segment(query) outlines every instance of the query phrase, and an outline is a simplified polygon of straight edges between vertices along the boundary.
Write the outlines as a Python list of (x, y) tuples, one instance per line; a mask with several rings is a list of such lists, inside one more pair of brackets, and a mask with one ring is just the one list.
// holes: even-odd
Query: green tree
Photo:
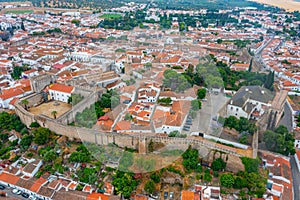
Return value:
[(202, 104), (201, 101), (200, 101), (196, 99), (194, 100), (192, 100), (191, 103), (191, 108), (193, 111), (197, 111), (201, 109)]
[(295, 154), (294, 141), (295, 141), (294, 137), (294, 133), (289, 133), (286, 127), (282, 126), (280, 126), (274, 131), (269, 130), (265, 131), (263, 140), (268, 150), (275, 152), (280, 153), (287, 156), (290, 154), (293, 155)]
[(79, 25), (81, 21), (78, 19), (74, 19), (70, 22), (76, 25), (76, 26), (80, 26)]
[(33, 140), (36, 144), (41, 145), (45, 144), (49, 141), (50, 135), (51, 133), (49, 129), (41, 127), (38, 128), (33, 131), (34, 136), (34, 140)]
[(198, 89), (197, 94), (198, 98), (200, 99), (204, 99), (206, 95), (206, 89), (204, 88), (200, 88), (202, 89)]
[(68, 104), (72, 104), (70, 105), (74, 106), (80, 102), (84, 97), (80, 94), (74, 94), (76, 93), (72, 94), (71, 95), (68, 99)]
[(132, 116), (128, 113), (126, 113), (124, 119), (127, 121), (131, 121), (132, 120)]
[(54, 118), (55, 120), (57, 116), (57, 111), (53, 110), (51, 113), (51, 114)]
[(119, 166), (119, 170), (124, 171), (129, 171), (129, 167), (131, 167), (133, 163), (133, 153), (129, 152), (126, 152), (126, 150), (123, 154), (122, 158), (120, 160)]
[(51, 151), (46, 152), (43, 158), (43, 161), (48, 162), (53, 162), (57, 157), (57, 155), (55, 151), (53, 150), (49, 150)]
[(235, 177), (233, 188), (237, 189), (241, 189), (246, 187), (247, 186), (247, 182), (244, 178), (240, 177)]
[(115, 190), (117, 195), (121, 195), (125, 198), (129, 198), (132, 192), (136, 187), (137, 186), (137, 182), (138, 181), (134, 180), (133, 175), (132, 173), (128, 173), (119, 171), (117, 171), (115, 175), (114, 174), (112, 184), (115, 188)]
[(199, 154), (198, 150), (194, 149), (190, 149), (192, 148), (190, 147), (182, 154), (183, 160), (183, 165), (187, 171), (195, 170), (197, 168), (199, 161)]
[(212, 180), (212, 176), (208, 173), (204, 173), (203, 180), (209, 182), (213, 181)]
[(179, 92), (183, 92), (187, 89), (191, 87), (190, 83), (187, 80), (184, 75), (180, 74), (179, 75), (176, 71), (170, 70), (165, 70), (163, 76), (164, 74), (163, 85), (165, 87), (170, 88), (173, 90), (171, 91)]
[(274, 72), (269, 72), (269, 74), (267, 76), (265, 84), (264, 83), (265, 88), (270, 89), (268, 90), (273, 90), (274, 78)]
[(222, 170), (226, 168), (226, 164), (223, 160), (222, 158), (219, 158), (215, 159), (212, 163), (211, 167), (214, 171), (218, 171)]
[(24, 136), (20, 142), (20, 147), (22, 151), (23, 151), (27, 150), (30, 146), (32, 142), (33, 136), (31, 135), (26, 135), (28, 136)]
[(233, 174), (229, 173), (225, 173), (227, 174), (222, 174), (220, 178), (220, 182), (222, 186), (229, 188), (233, 187), (234, 183), (234, 178)]
[(165, 98), (162, 98), (158, 100), (158, 104), (159, 103), (167, 105), (170, 105), (172, 102), (171, 98), (169, 97)]
[(29, 127), (32, 128), (37, 128), (41, 126), (36, 122), (32, 122)]
[(154, 181), (150, 180), (148, 181), (147, 181), (144, 187), (144, 190), (149, 194), (150, 194), (154, 193), (155, 189), (155, 185)]
[(25, 106), (26, 111), (27, 109), (28, 111), (28, 107), (27, 107), (29, 103), (27, 99), (23, 99), (22, 101), (21, 99), (21, 103)]
[(151, 174), (150, 177), (155, 183), (159, 183), (161, 179), (159, 178), (161, 177), (160, 173), (156, 172), (155, 172)]
[(260, 163), (259, 159), (258, 158), (254, 159), (246, 157), (243, 157), (241, 158), (243, 165), (244, 163), (245, 171), (249, 173), (254, 172), (258, 172), (259, 163)]

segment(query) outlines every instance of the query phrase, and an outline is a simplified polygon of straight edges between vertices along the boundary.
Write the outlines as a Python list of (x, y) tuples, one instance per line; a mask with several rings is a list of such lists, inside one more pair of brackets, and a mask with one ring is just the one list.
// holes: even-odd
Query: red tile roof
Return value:
[(73, 86), (69, 86), (60, 84), (53, 84), (49, 86), (49, 90), (53, 90), (62, 92), (67, 93), (73, 93), (71, 92), (75, 89), (74, 88)]
[(38, 192), (41, 187), (47, 180), (41, 177), (40, 178), (36, 180), (34, 184), (31, 186), (30, 190), (33, 192)]
[(3, 171), (0, 175), (0, 180), (7, 183), (15, 185), (18, 181), (20, 178), (14, 175), (4, 172)]
[(104, 194), (98, 193), (92, 193), (88, 195), (86, 199), (87, 200), (100, 200), (98, 199), (105, 200), (109, 200), (109, 196)]
[(9, 103), (10, 105), (14, 105), (14, 103), (18, 100), (20, 99), (18, 98), (13, 98)]
[(194, 198), (194, 192), (188, 191), (183, 190), (181, 193), (181, 200), (193, 200)]
[(9, 88), (11, 89), (3, 90), (1, 95), (0, 93), (0, 99), (1, 99), (5, 100), (10, 98), (15, 97), (24, 93), (24, 91), (23, 90), (14, 88)]

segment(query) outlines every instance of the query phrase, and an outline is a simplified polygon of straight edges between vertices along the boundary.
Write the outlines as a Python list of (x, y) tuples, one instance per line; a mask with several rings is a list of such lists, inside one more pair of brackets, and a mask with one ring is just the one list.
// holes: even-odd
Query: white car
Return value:
[(14, 194), (21, 195), (23, 193), (21, 191), (17, 189), (13, 189), (12, 192)]

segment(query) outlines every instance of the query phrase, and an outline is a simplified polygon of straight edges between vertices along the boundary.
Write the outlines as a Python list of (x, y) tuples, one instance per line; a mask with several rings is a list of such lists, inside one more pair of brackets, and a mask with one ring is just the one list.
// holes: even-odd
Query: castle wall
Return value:
[[(213, 149), (229, 154), (236, 156), (246, 156), (242, 152), (246, 150), (229, 147), (206, 140), (202, 138), (177, 138), (163, 137), (149, 136), (129, 135), (125, 134), (111, 133), (101, 132), (97, 130), (82, 128), (68, 125), (43, 115), (34, 115), (27, 111), (23, 108), (20, 102), (16, 102), (15, 105), (16, 114), (20, 117), (21, 120), (28, 128), (31, 123), (35, 121), (43, 127), (49, 128), (52, 131), (60, 135), (64, 135), (72, 139), (76, 138), (81, 140), (85, 142), (94, 143), (101, 145), (107, 145), (113, 143), (120, 147), (124, 148), (126, 147), (135, 149), (139, 149), (140, 153), (147, 153), (148, 145), (150, 141), (162, 143), (167, 145), (174, 144), (179, 146), (186, 145), (191, 145), (196, 148), (202, 148)], [(88, 99), (88, 103), (91, 103), (93, 100)], [(37, 96), (35, 99), (38, 100)]]

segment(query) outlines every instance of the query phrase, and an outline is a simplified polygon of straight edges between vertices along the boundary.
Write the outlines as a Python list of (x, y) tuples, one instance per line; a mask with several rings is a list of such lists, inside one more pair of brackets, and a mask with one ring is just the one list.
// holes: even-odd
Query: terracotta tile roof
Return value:
[(77, 183), (73, 183), (75, 182), (71, 183), (68, 187), (69, 189), (74, 190), (76, 189)]
[(55, 190), (49, 188), (45, 186), (42, 186), (38, 192), (38, 194), (43, 196), (51, 198), (55, 191)]
[(36, 69), (31, 69), (23, 72), (24, 74), (28, 74), (33, 73), (37, 71)]
[(74, 89), (74, 88), (73, 86), (69, 86), (60, 84), (53, 84), (49, 86), (49, 90), (53, 90), (62, 92), (67, 93), (72, 93)]
[(194, 198), (194, 192), (183, 190), (181, 193), (181, 200), (193, 200)]
[(0, 99), (6, 100), (7, 99), (18, 96), (24, 93), (24, 91), (20, 89), (12, 88), (9, 89), (3, 90), (1, 95), (0, 93)]
[(0, 175), (0, 180), (7, 183), (15, 185), (19, 180), (20, 178), (14, 175), (4, 172), (3, 171)]
[(31, 186), (30, 190), (34, 192), (40, 191), (39, 190), (40, 188), (47, 180), (41, 177), (40, 178), (36, 180), (34, 184)]
[(148, 200), (148, 197), (147, 197), (143, 195), (136, 195), (134, 199), (135, 200)]
[(14, 105), (17, 100), (19, 100), (19, 98), (13, 98), (9, 103), (10, 105)]
[(298, 158), (299, 161), (300, 159), (300, 150), (298, 148), (296, 151), (296, 154)]
[(100, 200), (98, 199), (105, 200), (109, 200), (109, 196), (104, 194), (98, 193), (92, 193), (88, 195), (86, 199), (87, 200)]
[(82, 191), (85, 192), (90, 192), (91, 190), (91, 186), (87, 185), (86, 184)]
[(52, 189), (56, 189), (59, 185), (60, 183), (60, 181), (56, 180), (54, 180), (48, 184), (48, 187)]
[(115, 129), (116, 130), (130, 130), (131, 125), (130, 122), (131, 121), (127, 121), (124, 120), (120, 121), (116, 124)]
[(26, 179), (20, 178), (16, 184), (17, 186), (30, 190), (33, 185), (34, 185), (35, 181), (34, 177), (33, 179), (24, 180)]
[(81, 191), (66, 191), (66, 190), (62, 188), (62, 189), (58, 190), (60, 191), (55, 192), (55, 193), (52, 198), (54, 200), (85, 200), (87, 197), (87, 193), (85, 193)]
[(277, 184), (273, 184), (272, 186), (272, 190), (278, 191), (278, 192), (282, 193), (283, 189), (283, 187)]

